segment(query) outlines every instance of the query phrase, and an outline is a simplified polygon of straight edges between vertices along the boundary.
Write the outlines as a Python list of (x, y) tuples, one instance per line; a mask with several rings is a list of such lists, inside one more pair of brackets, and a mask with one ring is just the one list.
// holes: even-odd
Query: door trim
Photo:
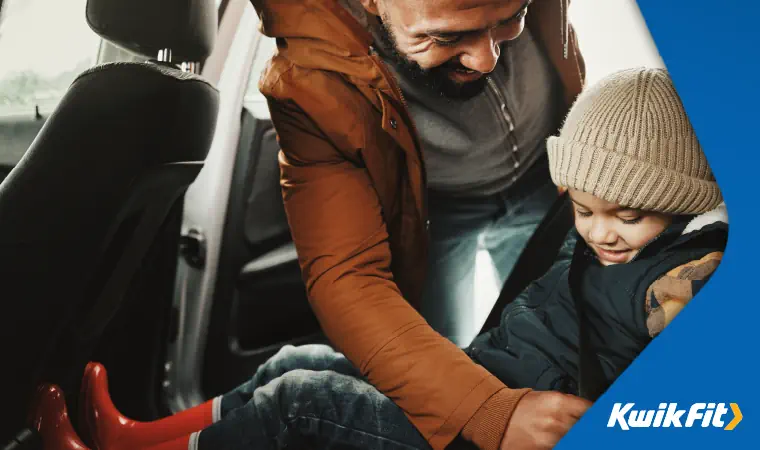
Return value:
[[(179, 258), (174, 293), (175, 329), (174, 340), (168, 344), (167, 359), (164, 369), (163, 394), (165, 402), (171, 411), (176, 412), (199, 404), (206, 400), (201, 387), (201, 381), (209, 319), (213, 303), (216, 276), (232, 176), (240, 132), (240, 115), (258, 40), (258, 18), (250, 2), (245, 0), (231, 0), (224, 18), (240, 17), (239, 21), (222, 19), (219, 35), (235, 35), (225, 55), (223, 68), (219, 75), (220, 106), (215, 133), (205, 165), (195, 182), (190, 186), (185, 197), (182, 233), (194, 230), (202, 232), (205, 243), (205, 261), (203, 267), (191, 267), (184, 258)], [(207, 75), (213, 77), (214, 65), (207, 63)], [(241, 8), (239, 14), (234, 8)]]

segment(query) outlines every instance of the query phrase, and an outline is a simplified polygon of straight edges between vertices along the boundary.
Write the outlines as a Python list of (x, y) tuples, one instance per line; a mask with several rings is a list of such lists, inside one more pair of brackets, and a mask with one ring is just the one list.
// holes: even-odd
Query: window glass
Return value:
[(42, 114), (52, 111), (64, 94), (73, 80), (83, 71), (92, 66), (96, 60), (100, 39), (87, 25), (85, 17), (86, 0), (4, 0), (3, 5), (3, 17), (0, 23), (0, 115), (6, 115), (34, 113), (37, 106)]

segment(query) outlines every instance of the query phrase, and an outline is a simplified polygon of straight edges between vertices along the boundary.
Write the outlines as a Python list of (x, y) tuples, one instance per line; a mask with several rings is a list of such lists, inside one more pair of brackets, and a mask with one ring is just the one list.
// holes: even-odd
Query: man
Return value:
[(422, 315), (434, 329), (461, 347), (468, 345), (477, 332), (473, 298), (476, 255), (481, 239), (493, 259), (499, 284), (503, 284), (520, 252), (556, 196), (556, 188), (550, 180), (545, 158), (545, 140), (554, 131), (564, 112), (562, 86), (529, 30), (523, 33), (523, 18), (527, 13), (529, 2), (504, 4), (504, 14), (513, 13), (492, 30), (493, 45), (474, 42), (474, 51), (461, 53), (462, 49), (447, 50), (472, 38), (472, 33), (444, 30), (434, 24), (421, 38), (403, 30), (426, 29), (425, 21), (402, 7), (400, 21), (386, 14), (380, 22), (367, 17), (366, 11), (357, 0), (341, 0), (352, 14), (372, 30), (379, 53), (398, 81), (418, 133), (426, 165), (430, 227), (430, 244), (427, 275), (421, 307)]
[[(559, 394), (510, 390), (433, 329), (414, 308), (421, 308), (436, 327), (460, 344), (471, 338), (475, 330), (460, 330), (446, 325), (441, 316), (460, 313), (456, 300), (471, 301), (472, 271), (477, 242), (483, 235), (503, 278), (554, 195), (539, 145), (555, 129), (582, 87), (584, 68), (573, 34), (566, 21), (567, 0), (376, 0), (255, 0), (264, 33), (278, 40), (278, 49), (259, 85), (268, 102), (282, 150), (280, 157), (285, 205), (311, 304), (328, 338), (377, 389), (397, 403), (433, 448), (442, 449), (459, 436), (487, 449), (509, 442), (537, 441), (551, 447), (575, 421), (581, 400)], [(428, 253), (428, 215), (431, 219), (432, 244)], [(433, 271), (425, 285), (428, 255)], [(529, 33), (519, 38), (527, 20)]]

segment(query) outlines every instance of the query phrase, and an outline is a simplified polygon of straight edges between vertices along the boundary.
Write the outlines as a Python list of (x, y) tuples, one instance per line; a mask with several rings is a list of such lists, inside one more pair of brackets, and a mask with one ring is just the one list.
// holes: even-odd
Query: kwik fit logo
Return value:
[(619, 427), (626, 432), (632, 428), (685, 428), (700, 427), (704, 428), (713, 427), (731, 431), (741, 422), (743, 417), (737, 403), (730, 403), (728, 408), (725, 403), (693, 403), (685, 409), (681, 409), (677, 403), (660, 403), (658, 409), (654, 410), (634, 409), (636, 403), (614, 403), (607, 426), (609, 428)]

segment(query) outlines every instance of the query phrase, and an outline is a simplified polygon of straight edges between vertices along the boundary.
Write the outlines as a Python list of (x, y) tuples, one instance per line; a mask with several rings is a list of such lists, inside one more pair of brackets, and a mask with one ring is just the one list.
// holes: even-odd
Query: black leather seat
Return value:
[[(122, 305), (135, 273), (146, 263), (146, 256), (159, 236), (178, 236), (183, 192), (199, 173), (213, 138), (218, 108), (218, 91), (198, 75), (178, 67), (175, 62), (198, 63), (207, 59), (216, 38), (217, 16), (215, 0), (88, 0), (86, 14), (92, 30), (123, 48), (154, 58), (160, 54), (163, 61), (105, 64), (88, 70), (76, 79), (21, 161), (0, 185), (0, 289), (3, 307), (0, 316), (1, 397), (5, 413), (0, 424), (0, 444), (24, 426), (26, 409), (38, 383), (48, 381), (64, 384), (81, 376), (83, 367), (109, 321)], [(184, 64), (194, 70), (197, 64)]]

